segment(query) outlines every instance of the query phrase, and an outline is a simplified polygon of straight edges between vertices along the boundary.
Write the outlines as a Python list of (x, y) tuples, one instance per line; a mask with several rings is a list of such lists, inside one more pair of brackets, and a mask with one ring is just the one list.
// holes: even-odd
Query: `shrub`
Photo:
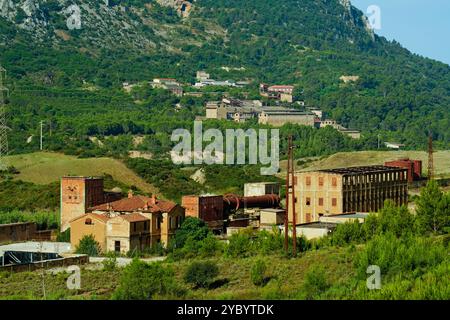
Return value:
[(76, 248), (76, 253), (82, 254), (86, 254), (90, 256), (97, 256), (101, 253), (101, 249), (100, 245), (95, 239), (93, 235), (85, 235), (80, 241), (77, 247)]
[(209, 286), (213, 282), (215, 278), (219, 273), (218, 267), (215, 262), (209, 261), (203, 261), (205, 262), (197, 261), (193, 261), (187, 268), (184, 275), (184, 280), (186, 283), (194, 285), (197, 288), (201, 287), (205, 288)]
[(117, 260), (116, 255), (113, 251), (112, 253), (108, 253), (106, 259), (105, 258), (102, 262), (104, 271), (114, 271), (117, 267)]
[(147, 300), (155, 298), (159, 296), (166, 295), (170, 296), (179, 294), (179, 290), (175, 283), (173, 270), (164, 266), (163, 264), (159, 262), (148, 264), (136, 258), (129, 265), (125, 267), (120, 278), (119, 285), (113, 295), (113, 299), (124, 300)]
[(257, 286), (261, 286), (265, 284), (267, 282), (267, 278), (265, 275), (266, 270), (266, 266), (265, 262), (261, 259), (258, 259), (254, 264), (251, 269), (251, 279), (253, 284)]
[(250, 235), (246, 233), (239, 232), (239, 233), (233, 235), (229, 238), (229, 242), (226, 248), (225, 252), (226, 256), (234, 258), (240, 257), (244, 257), (248, 256), (253, 253), (252, 247), (252, 239)]
[(311, 266), (305, 276), (305, 280), (303, 284), (301, 289), (300, 298), (307, 299), (307, 300), (318, 299), (326, 290), (330, 288), (330, 284), (329, 284), (326, 276), (325, 269), (321, 266)]
[(376, 265), (380, 267), (382, 274), (394, 274), (402, 272), (420, 272), (426, 268), (433, 267), (445, 260), (448, 256), (448, 250), (442, 242), (435, 241), (429, 238), (423, 238), (411, 236), (404, 236), (398, 239), (393, 233), (383, 235), (379, 235), (367, 243), (364, 250), (356, 258), (355, 263), (361, 279), (366, 278), (366, 268), (371, 265)]

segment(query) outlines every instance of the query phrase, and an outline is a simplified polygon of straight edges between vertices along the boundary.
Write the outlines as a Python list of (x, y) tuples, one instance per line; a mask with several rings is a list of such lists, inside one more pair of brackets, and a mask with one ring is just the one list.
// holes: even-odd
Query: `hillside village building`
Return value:
[(220, 101), (211, 101), (206, 103), (206, 119), (211, 119), (228, 120), (238, 122), (244, 122), (250, 119), (256, 118), (260, 124), (267, 124), (275, 126), (281, 126), (286, 123), (290, 123), (311, 126), (317, 126), (318, 122), (317, 116), (313, 113), (309, 111), (300, 111), (295, 109), (291, 109), (283, 107), (271, 107), (263, 106), (262, 101), (252, 100), (242, 100), (229, 98), (225, 98)]
[(338, 124), (336, 120), (328, 119), (326, 119), (320, 122), (320, 128), (324, 128), (325, 127), (330, 126), (342, 133), (354, 139), (360, 139), (361, 137), (361, 132), (357, 130), (354, 130), (348, 129), (343, 126), (339, 124)]
[(308, 126), (315, 127), (317, 123), (316, 119), (317, 119), (316, 115), (310, 112), (299, 111), (292, 109), (276, 109), (264, 108), (258, 117), (259, 124), (271, 125), (276, 127), (280, 127), (288, 123)]
[(261, 96), (268, 97), (266, 98), (281, 100), (279, 101), (291, 103), (293, 102), (293, 94), (295, 87), (291, 85), (276, 85), (270, 86), (266, 84), (260, 84), (260, 92)]
[[(333, 215), (345, 213), (363, 212), (376, 212), (383, 207), (384, 201), (389, 199), (398, 205), (406, 205), (408, 200), (408, 174), (406, 169), (382, 166), (366, 166), (324, 170), (309, 172), (297, 172), (294, 178), (296, 203), (295, 202), (297, 224), (319, 221), (320, 216), (327, 215)], [(289, 218), (292, 222), (292, 203), (289, 207)]]

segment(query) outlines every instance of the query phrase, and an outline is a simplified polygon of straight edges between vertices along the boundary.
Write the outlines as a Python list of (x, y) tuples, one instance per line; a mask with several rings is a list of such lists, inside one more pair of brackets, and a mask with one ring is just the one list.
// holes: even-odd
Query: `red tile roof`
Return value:
[(272, 85), (274, 86), (270, 86), (269, 89), (294, 89), (295, 87), (291, 85)]
[(169, 212), (177, 205), (170, 201), (166, 201), (155, 199), (149, 197), (143, 196), (137, 195), (139, 196), (133, 196), (130, 198), (124, 198), (120, 200), (109, 203), (102, 204), (94, 207), (90, 208), (91, 211), (104, 211), (127, 212), (132, 212), (140, 210), (153, 213), (162, 212)]
[(125, 220), (131, 223), (132, 222), (142, 222), (150, 220), (146, 217), (138, 213), (133, 213), (131, 214), (122, 215), (119, 217), (121, 217)]

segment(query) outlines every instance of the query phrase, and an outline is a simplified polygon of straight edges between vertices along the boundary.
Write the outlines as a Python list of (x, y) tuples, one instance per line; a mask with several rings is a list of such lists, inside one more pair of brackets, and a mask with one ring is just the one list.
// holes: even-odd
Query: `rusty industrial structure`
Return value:
[(323, 170), (308, 172), (297, 172), (296, 177), (296, 204), (297, 214), (292, 210), (288, 210), (290, 219), (296, 218), (299, 223), (307, 223), (319, 221), (320, 216), (346, 213), (363, 212), (376, 212), (382, 208), (385, 200), (391, 200), (397, 205), (406, 205), (408, 200), (408, 170), (403, 168), (382, 166), (365, 166)]
[(408, 158), (405, 158), (401, 159), (392, 161), (388, 161), (383, 165), (390, 167), (395, 167), (404, 168), (408, 170), (408, 182), (411, 183), (414, 181), (420, 180), (422, 176), (422, 161), (420, 160), (412, 160)]
[(206, 195), (204, 196), (190, 195), (182, 197), (182, 207), (185, 208), (186, 216), (198, 218), (204, 221), (212, 231), (218, 234), (224, 233), (227, 227), (244, 227), (248, 226), (250, 220), (253, 220), (249, 213), (244, 211), (250, 209), (279, 208), (280, 204), (280, 198), (278, 194), (265, 194), (253, 196), (240, 196), (233, 194), (228, 194), (224, 196), (220, 195)]

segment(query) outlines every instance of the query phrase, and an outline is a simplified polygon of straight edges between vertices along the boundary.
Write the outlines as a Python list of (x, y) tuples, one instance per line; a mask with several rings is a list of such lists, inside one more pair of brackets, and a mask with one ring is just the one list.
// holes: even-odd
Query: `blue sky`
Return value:
[(370, 5), (377, 5), (381, 11), (381, 30), (376, 30), (377, 34), (385, 37), (390, 40), (394, 39), (403, 45), (402, 46), (415, 53), (450, 64), (450, 0), (350, 0), (353, 5), (365, 13)]

